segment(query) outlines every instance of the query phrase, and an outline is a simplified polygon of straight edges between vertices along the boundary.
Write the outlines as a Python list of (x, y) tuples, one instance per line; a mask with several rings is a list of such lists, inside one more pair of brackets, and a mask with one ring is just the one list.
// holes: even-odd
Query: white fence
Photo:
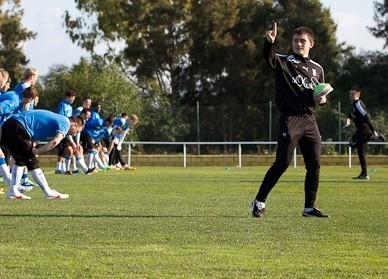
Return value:
[[(128, 165), (131, 165), (131, 147), (135, 145), (181, 145), (183, 149), (183, 167), (187, 167), (187, 147), (192, 145), (196, 146), (207, 145), (234, 145), (238, 147), (238, 167), (242, 167), (242, 146), (247, 145), (273, 145), (275, 148), (277, 143), (276, 141), (268, 141), (246, 142), (161, 142), (139, 141), (135, 141), (131, 142), (124, 142), (123, 145), (128, 145)], [(351, 163), (352, 152), (351, 147), (348, 146), (348, 142), (338, 141), (332, 141), (328, 142), (322, 142), (322, 145), (343, 145), (348, 147), (348, 167), (351, 168), (352, 162)], [(298, 151), (295, 149), (294, 151), (293, 164), (296, 169), (297, 167), (297, 160), (296, 156)], [(388, 142), (370, 142), (367, 144), (374, 145), (388, 145)]]

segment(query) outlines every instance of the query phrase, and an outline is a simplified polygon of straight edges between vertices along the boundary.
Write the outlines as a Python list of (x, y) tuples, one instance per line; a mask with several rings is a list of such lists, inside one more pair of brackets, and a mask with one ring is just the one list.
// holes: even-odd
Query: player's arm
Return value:
[(264, 45), (262, 55), (264, 59), (270, 67), (275, 68), (276, 66), (276, 56), (272, 48), (276, 38), (277, 34), (277, 24), (278, 23), (274, 22), (271, 30), (266, 31), (265, 35), (266, 39)]
[(110, 154), (113, 149), (115, 143), (115, 139), (110, 139), (109, 142), (110, 143), (108, 148), (107, 153)]
[(81, 132), (79, 132), (75, 134), (74, 137), (75, 141), (78, 147), (79, 144), (80, 146), (80, 140)]
[(266, 38), (269, 43), (273, 44), (276, 38), (277, 34), (277, 24), (278, 23), (274, 22), (271, 30), (266, 31), (266, 35), (265, 33)]
[(66, 137), (70, 144), (73, 149), (73, 150), (77, 149), (77, 145), (74, 140), (72, 135), (67, 135)]
[(33, 147), (32, 150), (34, 155), (39, 155), (51, 150), (55, 148), (60, 142), (64, 137), (64, 134), (58, 131), (54, 138), (45, 144), (38, 148)]
[(355, 113), (357, 113), (364, 122), (368, 125), (372, 132), (376, 131), (371, 121), (371, 118), (365, 107), (361, 102), (362, 101), (358, 101), (357, 103), (356, 101), (355, 108), (356, 109)]
[(121, 148), (122, 144), (124, 141), (126, 136), (130, 129), (128, 127), (127, 129), (123, 131), (123, 132), (120, 136), (120, 138), (118, 143), (119, 149), (120, 147), (119, 151)]

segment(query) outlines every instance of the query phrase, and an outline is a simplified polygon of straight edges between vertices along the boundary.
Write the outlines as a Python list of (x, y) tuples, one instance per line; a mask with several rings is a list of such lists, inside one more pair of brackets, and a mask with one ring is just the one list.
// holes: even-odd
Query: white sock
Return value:
[(19, 193), (18, 189), (17, 189), (21, 182), (22, 176), (24, 172), (25, 167), (23, 166), (18, 166), (15, 164), (12, 168), (12, 174), (11, 185), (10, 190), (11, 194), (17, 194)]
[(255, 200), (256, 206), (257, 206), (259, 210), (264, 209), (265, 209), (265, 203), (263, 202), (261, 202), (257, 200)]
[(43, 172), (40, 168), (39, 168), (31, 171), (30, 172), (33, 179), (47, 195), (51, 195), (53, 191), (52, 190), (49, 186), (47, 181)]
[(59, 168), (63, 171), (66, 171), (66, 166), (65, 159), (62, 163), (61, 161), (61, 167)]
[(77, 161), (75, 157), (76, 156), (72, 156), (72, 168), (73, 172), (77, 170)]
[(65, 171), (70, 171), (71, 161), (71, 156), (65, 156)]
[[(5, 159), (3, 158), (0, 158), (0, 159), (1, 163), (0, 168), (0, 173), (2, 177), (3, 177), (5, 182), (9, 185), (11, 185), (11, 176), (9, 166), (5, 163)], [(3, 163), (3, 159), (4, 161)]]
[(62, 164), (61, 162), (57, 162), (56, 165), (56, 170), (61, 171), (62, 169), (61, 170)]
[(104, 169), (105, 167), (105, 166), (98, 154), (97, 155), (96, 153), (94, 158), (97, 163), (99, 168)]
[(83, 171), (85, 174), (88, 170), (88, 168), (84, 160), (83, 156), (78, 156), (80, 157), (76, 157), (76, 161), (80, 166), (83, 170)]
[(87, 158), (88, 164), (88, 168), (93, 168), (94, 166), (94, 160), (95, 154), (92, 150), (91, 152), (88, 152)]
[(315, 208), (304, 208), (304, 212), (309, 212), (313, 210)]

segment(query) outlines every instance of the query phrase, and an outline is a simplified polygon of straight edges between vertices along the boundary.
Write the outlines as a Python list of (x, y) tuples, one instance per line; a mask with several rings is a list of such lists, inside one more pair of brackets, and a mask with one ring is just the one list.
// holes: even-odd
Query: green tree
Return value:
[(376, 113), (381, 110), (386, 112), (388, 109), (388, 96), (386, 88), (386, 74), (388, 70), (388, 56), (381, 52), (365, 52), (358, 55), (354, 55), (346, 60), (341, 69), (340, 73), (337, 77), (335, 83), (335, 92), (330, 97), (333, 102), (341, 101), (343, 103), (348, 104), (348, 93), (352, 86), (360, 87), (362, 91), (362, 98), (368, 106), (368, 108)]
[(368, 28), (376, 38), (381, 38), (385, 39), (385, 41), (384, 48), (388, 47), (388, 0), (384, 0), (383, 2), (374, 1), (374, 18), (376, 25), (373, 27), (368, 27)]
[[(142, 117), (140, 120), (140, 124), (137, 128), (139, 138), (143, 141), (182, 141), (188, 133), (189, 124), (183, 120), (186, 120), (186, 111), (171, 106), (169, 98), (159, 92), (159, 86), (155, 83), (150, 85), (150, 89), (146, 90), (141, 93), (143, 112)], [(155, 147), (144, 145), (143, 150), (152, 150), (160, 147)]]
[[(77, 6), (83, 15), (74, 19), (68, 12), (65, 16), (67, 31), (73, 41), (90, 52), (95, 59), (119, 63), (121, 69), (133, 76), (147, 94), (162, 94), (153, 100), (153, 107), (159, 109), (161, 103), (169, 105), (172, 117), (182, 117), (180, 123), (190, 123), (191, 129), (185, 140), (196, 140), (194, 108), (198, 100), (210, 112), (201, 124), (203, 138), (214, 140), (242, 140), (265, 139), (267, 134), (262, 131), (267, 116), (262, 107), (272, 99), (274, 88), (272, 73), (261, 59), (262, 36), (275, 20), (279, 23), (279, 33), (276, 48), (283, 52), (290, 50), (290, 35), (293, 29), (302, 25), (309, 26), (316, 32), (316, 45), (311, 57), (322, 64), (326, 71), (326, 77), (329, 82), (337, 75), (338, 66), (345, 44), (337, 44), (335, 36), (336, 26), (331, 18), (329, 10), (323, 8), (319, 0), (300, 0), (256, 1), (252, 0), (208, 1), (154, 1), (136, 0), (132, 1), (116, 0), (76, 0)], [(106, 47), (103, 53), (97, 54), (103, 42)], [(154, 90), (153, 85), (158, 85), (158, 90)], [(180, 109), (186, 110), (184, 114), (180, 113)]]
[(102, 105), (102, 112), (104, 116), (112, 115), (117, 116), (123, 112), (130, 113), (137, 113), (141, 118), (142, 110), (142, 106), (137, 87), (130, 81), (114, 66), (105, 66), (91, 63), (82, 58), (79, 63), (74, 65), (70, 68), (62, 65), (57, 65), (51, 68), (48, 73), (43, 79), (44, 89), (42, 93), (43, 97), (40, 101), (39, 106), (52, 110), (55, 110), (59, 102), (63, 100), (65, 91), (70, 88), (75, 91), (77, 95), (75, 106), (80, 106), (83, 98), (89, 96), (93, 102), (100, 102)]
[[(24, 53), (23, 48), (23, 43), (36, 37), (36, 33), (29, 31), (22, 26), (21, 22), (24, 12), (21, 7), (20, 0), (11, 0), (6, 2), (9, 4), (4, 6), (4, 0), (0, 0), (0, 18), (0, 65), (8, 71), (13, 82), (14, 83), (20, 79), (25, 65), (29, 62)], [(2, 8), (5, 6), (5, 9)]]

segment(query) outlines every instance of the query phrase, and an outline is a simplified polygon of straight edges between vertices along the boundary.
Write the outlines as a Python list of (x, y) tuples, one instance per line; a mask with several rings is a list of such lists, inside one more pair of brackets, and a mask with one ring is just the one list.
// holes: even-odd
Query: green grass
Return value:
[(304, 169), (298, 171), (290, 167), (270, 194), (264, 219), (253, 219), (250, 214), (250, 204), (268, 167), (225, 168), (221, 167), (140, 167), (135, 171), (113, 171), (86, 176), (82, 175), (65, 176), (55, 175), (46, 170), (48, 180), (52, 188), (70, 194), (70, 200), (44, 200), (40, 189), (35, 189), (30, 193), (31, 201), (0, 199), (0, 278), (228, 278), (388, 278), (387, 207), (388, 187), (387, 183), (388, 167), (377, 167), (377, 172), (372, 172), (370, 181), (355, 181), (351, 178), (359, 173), (358, 167), (322, 167), (317, 206), (332, 217), (328, 219), (301, 218), (304, 196), (303, 189)]

